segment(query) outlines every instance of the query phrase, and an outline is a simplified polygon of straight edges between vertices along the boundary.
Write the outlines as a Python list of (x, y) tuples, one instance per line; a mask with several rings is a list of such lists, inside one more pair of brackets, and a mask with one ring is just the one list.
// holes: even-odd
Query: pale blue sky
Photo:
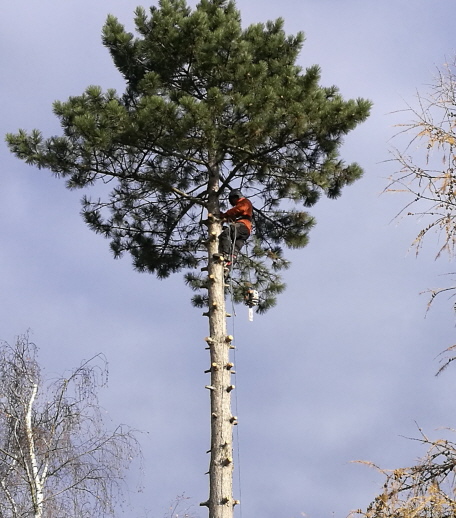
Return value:
[[(416, 90), (425, 91), (437, 68), (455, 52), (454, 23), (456, 8), (453, 0), (384, 0), (318, 0), (239, 0), (244, 24), (284, 17), (287, 32), (305, 31), (306, 41), (299, 63), (322, 65), (322, 85), (337, 85), (345, 97), (366, 97), (375, 102), (371, 118), (347, 138), (342, 157), (361, 163), (366, 175), (337, 200), (323, 201), (312, 210), (318, 221), (307, 248), (289, 254), (294, 263), (285, 276), (288, 287), (275, 309), (249, 323), (246, 308), (240, 306), (229, 328), (236, 341), (237, 400), (239, 425), (242, 515), (269, 518), (298, 518), (303, 512), (310, 518), (343, 518), (351, 509), (365, 507), (381, 489), (382, 478), (351, 460), (366, 459), (389, 469), (412, 463), (424, 451), (403, 436), (418, 436), (415, 421), (434, 438), (438, 427), (454, 427), (454, 370), (435, 379), (437, 353), (454, 342), (454, 314), (451, 302), (443, 295), (425, 318), (427, 297), (419, 292), (449, 283), (442, 275), (454, 269), (446, 257), (434, 263), (433, 243), (416, 259), (409, 247), (424, 222), (392, 219), (407, 200), (402, 196), (380, 195), (395, 167), (388, 161), (390, 146), (404, 141), (389, 141), (406, 114), (390, 114), (414, 103)], [(191, 293), (179, 274), (165, 281), (132, 271), (128, 258), (114, 262), (106, 240), (87, 229), (79, 216), (81, 192), (69, 192), (46, 171), (38, 171), (18, 161), (1, 144), (2, 168), (0, 183), (1, 248), (0, 252), (1, 338), (10, 342), (29, 328), (41, 351), (41, 362), (50, 376), (77, 365), (81, 360), (103, 351), (110, 362), (110, 382), (102, 402), (114, 424), (124, 422), (147, 432), (142, 439), (145, 461), (145, 492), (131, 497), (135, 516), (161, 518), (176, 495), (186, 493), (200, 518), (208, 515), (198, 504), (206, 499), (209, 433), (209, 399), (204, 387), (207, 382), (206, 320), (190, 304)], [(122, 81), (101, 44), (101, 28), (108, 13), (113, 13), (130, 29), (136, 1), (49, 0), (38, 2), (16, 0), (1, 7), (0, 27), (1, 109), (0, 133), (38, 127), (50, 135), (60, 130), (50, 104), (81, 93), (90, 83), (122, 90)]]

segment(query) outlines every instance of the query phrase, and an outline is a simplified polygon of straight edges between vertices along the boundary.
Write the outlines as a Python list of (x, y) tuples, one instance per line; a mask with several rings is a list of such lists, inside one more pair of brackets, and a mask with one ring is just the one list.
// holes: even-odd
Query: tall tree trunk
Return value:
[(208, 501), (204, 503), (209, 509), (209, 518), (233, 518), (233, 506), (237, 503), (233, 498), (233, 432), (234, 418), (231, 412), (231, 391), (235, 388), (231, 383), (231, 375), (230, 350), (232, 337), (227, 335), (223, 263), (212, 256), (218, 252), (218, 236), (221, 231), (221, 222), (210, 214), (219, 214), (218, 185), (218, 175), (214, 174), (209, 193), (208, 208), (209, 212), (208, 225), (209, 238), (207, 246), (208, 250), (208, 289), (209, 305), (208, 312), (210, 336), (206, 339), (210, 353), (210, 366), (211, 382), (207, 387), (210, 393), (211, 407), (211, 441), (209, 478), (210, 484)]

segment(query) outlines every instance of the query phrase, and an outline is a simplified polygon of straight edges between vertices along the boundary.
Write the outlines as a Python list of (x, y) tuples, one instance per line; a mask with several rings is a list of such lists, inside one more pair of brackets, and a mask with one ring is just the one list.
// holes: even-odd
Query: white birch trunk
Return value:
[(44, 490), (43, 483), (39, 474), (38, 464), (36, 456), (35, 446), (33, 434), (32, 419), (32, 412), (33, 406), (38, 390), (38, 386), (35, 382), (32, 389), (25, 416), (25, 430), (27, 441), (30, 470), (28, 470), (29, 482), (32, 497), (34, 518), (41, 518), (43, 513)]

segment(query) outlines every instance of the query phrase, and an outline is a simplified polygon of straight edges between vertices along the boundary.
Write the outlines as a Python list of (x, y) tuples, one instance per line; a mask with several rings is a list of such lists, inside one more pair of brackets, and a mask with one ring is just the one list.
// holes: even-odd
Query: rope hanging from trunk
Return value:
[[(240, 450), (239, 425), (238, 423), (236, 426), (236, 442), (238, 486), (240, 503), (239, 508), (240, 518), (242, 518), (242, 494), (241, 473)], [(230, 292), (233, 318), (232, 323), (232, 333), (234, 344), (236, 344), (235, 324), (235, 317), (236, 317), (233, 293), (233, 285), (232, 270), (234, 261), (232, 261), (230, 273)], [(233, 359), (236, 366), (236, 370), (234, 375), (236, 388), (238, 387), (236, 349), (236, 345), (233, 351)], [(235, 392), (235, 401), (234, 399), (235, 409), (234, 414), (238, 416), (238, 389)], [(236, 235), (236, 226), (234, 229), (234, 236), (231, 256), (234, 255)]]

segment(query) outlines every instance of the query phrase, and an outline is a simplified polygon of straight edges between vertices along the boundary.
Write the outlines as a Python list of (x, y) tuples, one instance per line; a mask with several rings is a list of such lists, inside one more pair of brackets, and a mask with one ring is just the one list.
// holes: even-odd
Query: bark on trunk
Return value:
[[(227, 335), (223, 263), (213, 258), (213, 254), (218, 253), (218, 236), (221, 231), (221, 225), (218, 219), (209, 216), (208, 221), (209, 240), (207, 245), (208, 251), (208, 287), (209, 307), (208, 312), (210, 336), (206, 339), (210, 353), (210, 369), (211, 381), (207, 387), (210, 393), (211, 409), (211, 439), (209, 481), (209, 499), (201, 505), (209, 507), (209, 518), (233, 518), (233, 508), (237, 501), (233, 500), (233, 447), (232, 443), (234, 420), (231, 411), (231, 393), (234, 388), (231, 382), (231, 370), (233, 365), (230, 361), (230, 350), (232, 337)], [(219, 214), (219, 204), (217, 192), (218, 184), (218, 175), (214, 174), (209, 193), (208, 208), (210, 214)]]

